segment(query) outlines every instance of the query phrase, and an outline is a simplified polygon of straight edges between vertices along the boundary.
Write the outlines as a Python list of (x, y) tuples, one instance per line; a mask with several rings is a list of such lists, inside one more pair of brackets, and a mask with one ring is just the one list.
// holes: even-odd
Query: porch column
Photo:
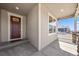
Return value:
[(75, 43), (76, 43), (76, 39), (77, 27), (77, 14), (75, 14), (74, 21), (74, 30), (72, 34), (72, 42)]
[(78, 38), (77, 43), (77, 47), (78, 57), (79, 55), (79, 33), (77, 33), (77, 17), (79, 14), (79, 5), (78, 3), (76, 10), (75, 17), (74, 28), (75, 34), (76, 32), (76, 37)]
[(74, 19), (74, 31), (76, 34), (77, 30), (77, 16), (75, 16)]
[(56, 32), (58, 35), (58, 20), (56, 18)]

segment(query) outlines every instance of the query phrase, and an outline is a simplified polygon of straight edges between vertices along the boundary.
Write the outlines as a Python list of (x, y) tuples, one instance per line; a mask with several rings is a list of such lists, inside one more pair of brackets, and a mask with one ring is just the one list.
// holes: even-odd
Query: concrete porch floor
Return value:
[(37, 51), (29, 42), (20, 44), (16, 46), (12, 47), (10, 47), (0, 50), (0, 56), (73, 56), (77, 55), (76, 48), (76, 46), (75, 45), (71, 45), (64, 42), (58, 41), (60, 40), (56, 40), (54, 41), (46, 47), (41, 50), (42, 51)]

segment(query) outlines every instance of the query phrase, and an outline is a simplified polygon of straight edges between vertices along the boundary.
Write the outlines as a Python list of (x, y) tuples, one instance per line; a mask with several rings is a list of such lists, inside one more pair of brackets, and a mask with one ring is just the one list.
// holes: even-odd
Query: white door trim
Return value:
[(8, 12), (8, 41), (11, 41), (10, 36), (10, 17), (11, 15), (14, 16), (22, 18), (21, 19), (21, 38), (11, 39), (13, 40), (22, 39), (23, 37), (23, 19), (22, 21), (23, 17), (23, 16), (16, 14)]

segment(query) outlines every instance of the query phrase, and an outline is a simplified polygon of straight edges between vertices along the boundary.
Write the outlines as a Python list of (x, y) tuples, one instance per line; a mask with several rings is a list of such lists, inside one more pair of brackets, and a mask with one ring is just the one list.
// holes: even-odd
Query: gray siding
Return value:
[(28, 38), (32, 44), (33, 45), (38, 49), (38, 5), (36, 5), (30, 12), (28, 15), (27, 28), (27, 34)]
[[(8, 12), (7, 11), (2, 9), (1, 12), (1, 41), (4, 42), (8, 41)], [(22, 18), (23, 22), (23, 38), (25, 39), (27, 35), (26, 34), (26, 16), (23, 16), (23, 20)]]

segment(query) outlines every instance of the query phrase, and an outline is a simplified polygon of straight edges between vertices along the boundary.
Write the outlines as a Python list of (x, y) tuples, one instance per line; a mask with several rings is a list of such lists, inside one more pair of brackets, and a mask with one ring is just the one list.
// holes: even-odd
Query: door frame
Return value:
[[(8, 41), (16, 40), (24, 38), (23, 37), (23, 22), (22, 19), (23, 21), (23, 16), (13, 13), (8, 12)], [(10, 28), (10, 16), (14, 16), (22, 18), (21, 19), (21, 38), (10, 39), (10, 31), (11, 33)]]

